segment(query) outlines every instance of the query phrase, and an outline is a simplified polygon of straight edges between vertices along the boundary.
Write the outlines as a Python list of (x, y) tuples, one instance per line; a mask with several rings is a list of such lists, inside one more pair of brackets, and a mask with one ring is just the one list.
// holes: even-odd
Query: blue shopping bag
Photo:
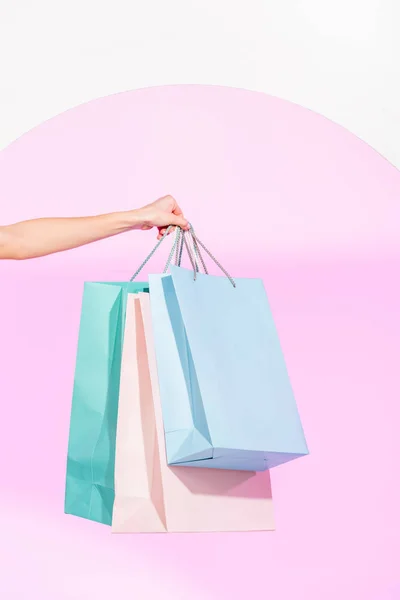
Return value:
[[(237, 279), (233, 281), (229, 276), (217, 277), (172, 265), (170, 274), (150, 275), (149, 284), (154, 336), (168, 460), (169, 465), (259, 471), (266, 470), (309, 453), (279, 340), (263, 283), (260, 279)], [(194, 236), (194, 250), (200, 250)]]

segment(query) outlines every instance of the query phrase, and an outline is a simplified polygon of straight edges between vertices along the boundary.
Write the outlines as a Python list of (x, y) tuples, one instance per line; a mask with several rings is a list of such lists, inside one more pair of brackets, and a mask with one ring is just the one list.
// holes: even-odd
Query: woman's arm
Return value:
[(130, 211), (87, 217), (65, 218), (47, 218), (30, 220), (6, 226), (0, 227), (0, 259), (8, 259), (21, 260), (39, 257), (75, 248), (135, 229), (147, 230), (154, 227), (158, 227), (158, 237), (161, 237), (169, 225), (176, 225), (186, 229), (188, 224), (174, 198), (170, 196), (166, 196), (149, 205), (142, 208)]

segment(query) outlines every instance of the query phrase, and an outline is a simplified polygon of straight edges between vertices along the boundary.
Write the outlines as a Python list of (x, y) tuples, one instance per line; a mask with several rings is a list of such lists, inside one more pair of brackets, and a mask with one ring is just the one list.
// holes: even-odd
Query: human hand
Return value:
[(175, 199), (171, 196), (167, 195), (144, 207), (136, 211), (138, 220), (138, 228), (144, 230), (148, 230), (154, 227), (158, 227), (158, 234), (157, 239), (161, 239), (169, 226), (178, 226), (185, 230), (189, 229), (189, 225)]
[(185, 230), (189, 230), (189, 225), (175, 199), (168, 195), (140, 209), (99, 215), (88, 217), (56, 218), (44, 218), (25, 221), (7, 226), (0, 226), (0, 259), (24, 259), (40, 257), (75, 248), (136, 229), (148, 230), (157, 227), (159, 240), (164, 234), (169, 226), (180, 227)]

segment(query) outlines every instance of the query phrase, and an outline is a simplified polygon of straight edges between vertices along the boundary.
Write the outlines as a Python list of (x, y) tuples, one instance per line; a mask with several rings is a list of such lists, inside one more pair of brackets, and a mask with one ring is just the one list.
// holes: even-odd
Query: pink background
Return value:
[[(149, 89), (105, 98), (71, 110), (31, 131), (0, 154), (1, 223), (37, 216), (85, 214), (136, 207), (166, 193), (174, 193), (201, 237), (234, 275), (263, 276), (272, 304), (311, 452), (310, 456), (275, 469), (271, 472), (278, 531), (253, 534), (157, 535), (112, 536), (108, 528), (63, 515), (64, 476), (72, 383), (83, 280), (127, 278), (154, 244), (153, 233), (132, 233), (68, 253), (32, 262), (1, 264), (0, 348), (2, 417), (0, 421), (0, 591), (5, 598), (78, 599), (85, 598), (235, 599), (336, 599), (386, 600), (400, 598), (399, 434), (400, 268), (400, 173), (379, 155), (348, 132), (312, 112), (265, 95), (215, 87), (181, 86)], [(169, 251), (164, 247), (150, 264), (153, 272), (161, 267)]]

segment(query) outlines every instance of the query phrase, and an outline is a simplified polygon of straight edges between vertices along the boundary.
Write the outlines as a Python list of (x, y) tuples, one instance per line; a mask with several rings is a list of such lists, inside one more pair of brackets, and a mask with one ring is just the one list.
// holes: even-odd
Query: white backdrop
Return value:
[(398, 0), (218, 0), (70, 0), (66, 2), (50, 0), (0, 0), (0, 149), (37, 124), (70, 108), (98, 97), (140, 87), (188, 83), (222, 85), (261, 91), (284, 98), (314, 110), (339, 123), (366, 141), (393, 163), (400, 167), (400, 37), (400, 4)]

